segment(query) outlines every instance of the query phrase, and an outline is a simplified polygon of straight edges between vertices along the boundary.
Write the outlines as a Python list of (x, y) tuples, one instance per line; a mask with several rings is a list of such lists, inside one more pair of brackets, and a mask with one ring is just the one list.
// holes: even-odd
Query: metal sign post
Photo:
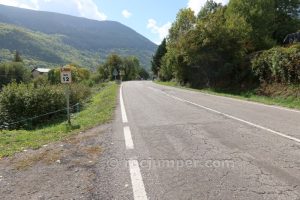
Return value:
[(121, 70), (120, 73), (120, 81), (122, 82), (123, 81), (123, 77), (125, 74), (124, 70)]
[(115, 79), (116, 82), (116, 78), (118, 74), (118, 71), (115, 69), (114, 68), (113, 75)]
[(70, 110), (70, 90), (69, 85), (66, 85), (66, 92), (65, 90), (66, 96), (67, 110), (67, 116), (68, 124), (71, 125)]
[(61, 70), (61, 83), (65, 84), (66, 103), (67, 105), (67, 114), (68, 124), (71, 125), (70, 110), (70, 85), (72, 81), (71, 70), (69, 67), (62, 67)]

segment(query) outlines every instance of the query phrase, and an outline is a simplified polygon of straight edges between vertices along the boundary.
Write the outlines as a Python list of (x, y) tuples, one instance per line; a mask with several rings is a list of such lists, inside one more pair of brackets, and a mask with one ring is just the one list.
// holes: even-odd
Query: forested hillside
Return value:
[(23, 9), (0, 5), (0, 22), (3, 23), (0, 27), (1, 35), (0, 48), (1, 50), (0, 59), (5, 60), (13, 55), (12, 51), (19, 50), (23, 56), (26, 62), (44, 65), (52, 65), (63, 64), (71, 62), (81, 65), (87, 66), (91, 68), (96, 68), (95, 64), (103, 61), (106, 56), (113, 52), (123, 55), (132, 55), (137, 56), (145, 67), (150, 67), (150, 60), (156, 45), (144, 37), (133, 30), (117, 22), (109, 21), (99, 21), (76, 17), (60, 14), (47, 12), (35, 11)]
[(37, 66), (42, 67), (46, 67), (69, 63), (77, 63), (83, 66), (97, 66), (100, 61), (100, 53), (93, 53), (86, 51), (81, 51), (62, 42), (63, 36), (61, 35), (49, 35), (38, 32), (34, 32), (28, 29), (6, 24), (0, 24), (0, 42), (1, 46), (0, 53), (1, 62), (12, 61), (14, 54), (14, 50), (20, 51), (23, 59), (27, 66), (31, 66), (32, 67)]

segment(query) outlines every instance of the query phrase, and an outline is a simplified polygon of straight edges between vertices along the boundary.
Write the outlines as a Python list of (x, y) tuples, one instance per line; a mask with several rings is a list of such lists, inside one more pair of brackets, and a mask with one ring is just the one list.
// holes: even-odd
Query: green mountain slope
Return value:
[(89, 51), (81, 51), (62, 42), (64, 36), (56, 35), (49, 35), (42, 33), (32, 31), (28, 29), (6, 24), (0, 24), (0, 61), (11, 61), (14, 54), (14, 50), (18, 50), (21, 51), (21, 56), (26, 64), (32, 67), (38, 66), (41, 67), (55, 66), (68, 63), (76, 63), (82, 65), (82, 66), (95, 67), (99, 64), (101, 56), (100, 54), (88, 52)]
[(28, 10), (0, 5), (0, 23), (2, 23), (0, 27), (1, 34), (0, 43), (0, 59), (5, 60), (11, 57), (11, 52), (15, 50), (19, 50), (27, 62), (33, 65), (56, 65), (71, 62), (86, 66), (93, 68), (111, 52), (115, 52), (124, 55), (136, 55), (147, 69), (150, 65), (151, 57), (156, 47), (156, 45), (144, 37), (133, 30), (117, 22), (109, 21), (99, 21), (65, 15), (61, 14)]

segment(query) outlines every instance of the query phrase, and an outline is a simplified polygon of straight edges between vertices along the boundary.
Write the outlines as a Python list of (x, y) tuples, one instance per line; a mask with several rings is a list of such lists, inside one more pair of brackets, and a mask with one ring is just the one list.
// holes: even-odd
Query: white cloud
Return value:
[(30, 0), (30, 1), (34, 6), (36, 9), (40, 9), (39, 8), (38, 0)]
[(17, 7), (30, 9), (37, 10), (49, 11), (62, 13), (74, 15), (87, 18), (98, 20), (105, 20), (108, 18), (107, 17), (104, 13), (100, 11), (97, 5), (94, 1), (94, 0), (61, 0), (0, 0), (0, 4), (2, 4)]
[(158, 34), (159, 38), (160, 41), (155, 42), (158, 44), (169, 34), (169, 30), (171, 27), (171, 22), (167, 22), (167, 23), (161, 26), (158, 26), (156, 21), (153, 19), (149, 19), (148, 21), (147, 28), (151, 30), (152, 33), (157, 34)]
[[(195, 14), (199, 14), (198, 13), (205, 4), (207, 0), (188, 0), (188, 5), (187, 7), (192, 9), (195, 13)], [(215, 2), (220, 3), (224, 4), (223, 5), (228, 3), (228, 0), (215, 0)]]
[(125, 9), (125, 10), (122, 11), (122, 13), (123, 17), (128, 18), (130, 18), (132, 15), (133, 14), (129, 12), (129, 11)]
[(75, 1), (77, 5), (77, 7), (81, 17), (84, 17), (92, 19), (101, 20), (106, 20), (107, 18), (107, 17), (104, 13), (100, 12), (97, 6), (94, 2), (93, 0), (73, 0), (71, 1)]
[(0, 0), (0, 4), (3, 4), (4, 5), (16, 7), (29, 9), (36, 10), (40, 9), (39, 8), (37, 1), (38, 0), (32, 0), (24, 2), (25, 1), (11, 0)]

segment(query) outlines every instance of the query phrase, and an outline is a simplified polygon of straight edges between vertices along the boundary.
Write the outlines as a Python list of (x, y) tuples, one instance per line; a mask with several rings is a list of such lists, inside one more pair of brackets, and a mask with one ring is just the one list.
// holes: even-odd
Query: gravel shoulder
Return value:
[(4, 158), (0, 161), (0, 199), (42, 199), (99, 199), (100, 195), (102, 199), (110, 199), (109, 189), (110, 185), (109, 177), (110, 171), (106, 169), (106, 158), (109, 152), (111, 142), (112, 124), (108, 124), (102, 125), (70, 137), (62, 141), (46, 145), (37, 150), (29, 150), (19, 153), (12, 157)]

